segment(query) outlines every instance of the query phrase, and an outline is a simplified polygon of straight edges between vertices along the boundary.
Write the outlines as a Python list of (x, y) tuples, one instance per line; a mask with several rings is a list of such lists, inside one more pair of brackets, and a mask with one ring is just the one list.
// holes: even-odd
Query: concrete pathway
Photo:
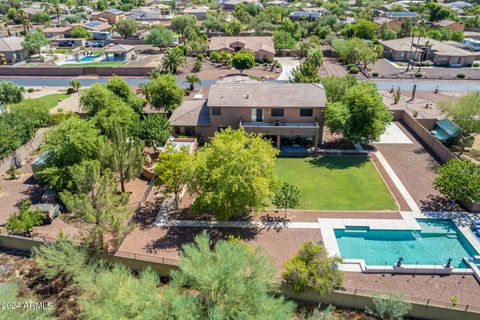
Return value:
[(292, 76), (291, 72), (297, 67), (301, 64), (300, 63), (298, 59), (289, 57), (280, 57), (275, 59), (278, 60), (282, 67), (282, 72), (277, 79), (277, 80), (281, 80), (288, 81)]
[(413, 144), (413, 143), (407, 136), (396, 124), (397, 123), (392, 122), (387, 126), (385, 131), (381, 136), (378, 142), (374, 143), (381, 144)]

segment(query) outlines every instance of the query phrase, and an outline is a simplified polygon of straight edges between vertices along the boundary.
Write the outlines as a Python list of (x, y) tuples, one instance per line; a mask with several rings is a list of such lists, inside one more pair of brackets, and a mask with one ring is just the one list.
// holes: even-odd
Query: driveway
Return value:
[(281, 80), (288, 81), (292, 76), (291, 71), (300, 65), (300, 63), (298, 59), (289, 57), (279, 57), (275, 59), (278, 60), (282, 67), (282, 72), (277, 79), (277, 80)]

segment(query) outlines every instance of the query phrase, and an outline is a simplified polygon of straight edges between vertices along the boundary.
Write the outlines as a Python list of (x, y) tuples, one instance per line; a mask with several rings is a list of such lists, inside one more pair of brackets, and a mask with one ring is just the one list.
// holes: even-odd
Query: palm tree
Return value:
[(153, 69), (151, 72), (150, 71), (148, 75), (150, 79), (154, 79), (158, 78), (161, 74), (161, 71), (158, 69), (157, 68)]
[(143, 95), (148, 102), (150, 102), (150, 92), (148, 87), (148, 83), (141, 83), (136, 91), (137, 94), (139, 94)]
[(187, 75), (184, 81), (184, 82), (189, 84), (189, 90), (191, 91), (195, 90), (194, 89), (195, 84), (201, 84), (201, 80), (199, 79), (197, 75), (193, 74), (188, 74), (190, 75)]
[(172, 48), (167, 50), (162, 60), (162, 67), (163, 71), (168, 72), (174, 74), (176, 74), (179, 67), (182, 67), (186, 62), (186, 58), (182, 51), (176, 48)]

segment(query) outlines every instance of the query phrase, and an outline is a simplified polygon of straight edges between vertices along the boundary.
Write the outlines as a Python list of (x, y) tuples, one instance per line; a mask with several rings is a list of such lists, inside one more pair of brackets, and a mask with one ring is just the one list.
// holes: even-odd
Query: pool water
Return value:
[(90, 62), (94, 60), (100, 56), (101, 55), (91, 55), (89, 56), (85, 56), (79, 59), (81, 63), (82, 62)]
[(420, 219), (416, 221), (421, 225), (422, 231), (384, 230), (370, 230), (365, 228), (335, 229), (335, 234), (341, 256), (345, 259), (364, 259), (367, 265), (385, 266), (385, 264), (389, 266), (397, 262), (399, 257), (403, 257), (403, 264), (436, 265), (445, 264), (449, 258), (452, 258), (452, 266), (456, 268), (467, 268), (462, 259), (464, 257), (478, 255), (476, 251), (466, 239), (451, 220), (431, 219)]

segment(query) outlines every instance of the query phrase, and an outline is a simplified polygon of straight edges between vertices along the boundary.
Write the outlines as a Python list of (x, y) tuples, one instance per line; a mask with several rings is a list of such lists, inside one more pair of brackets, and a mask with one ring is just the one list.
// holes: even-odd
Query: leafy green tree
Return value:
[(132, 108), (132, 110), (138, 113), (142, 113), (143, 105), (141, 98), (137, 96), (131, 88), (129, 84), (121, 77), (115, 76), (107, 81), (106, 87), (117, 96), (123, 100), (126, 104)]
[(320, 82), (320, 78), (318, 74), (319, 72), (319, 67), (315, 64), (310, 61), (311, 60), (306, 60), (306, 61), (294, 69), (293, 69), (291, 73), (293, 78), (290, 78), (290, 82), (303, 83), (316, 83)]
[(272, 202), (277, 208), (284, 208), (285, 218), (287, 215), (287, 208), (294, 208), (299, 205), (300, 195), (300, 190), (294, 185), (284, 182), (280, 188), (275, 192)]
[(159, 158), (154, 170), (156, 179), (154, 183), (165, 187), (167, 193), (173, 193), (175, 209), (178, 210), (179, 204), (179, 197), (180, 193), (187, 183), (189, 179), (189, 171), (191, 168), (191, 160), (192, 158), (189, 151), (186, 147), (182, 148), (178, 151), (171, 147), (159, 155)]
[(45, 46), (49, 43), (42, 31), (37, 31), (26, 34), (24, 40), (21, 45), (24, 49), (40, 53), (40, 49)]
[(441, 109), (462, 129), (461, 142), (462, 147), (460, 153), (464, 152), (465, 145), (468, 138), (480, 134), (480, 92), (474, 92), (464, 95), (457, 99), (451, 99), (441, 102)]
[(170, 124), (167, 117), (163, 114), (155, 113), (150, 114), (145, 114), (142, 120), (139, 119), (132, 129), (132, 133), (135, 137), (144, 141), (146, 145), (150, 147), (159, 144), (164, 144), (170, 136)]
[(141, 141), (137, 141), (128, 135), (127, 128), (116, 125), (115, 124), (112, 129), (112, 138), (110, 142), (102, 142), (99, 148), (100, 158), (104, 167), (110, 168), (116, 175), (117, 181), (119, 181), (121, 186), (121, 191), (125, 193), (125, 183), (138, 176), (141, 174), (143, 167), (143, 144)]
[(178, 48), (171, 48), (167, 49), (162, 59), (162, 67), (163, 71), (168, 72), (172, 74), (176, 74), (178, 69), (179, 68), (185, 65), (186, 61), (186, 57), (183, 52), (183, 51)]
[(195, 16), (186, 14), (187, 15), (179, 15), (174, 17), (171, 22), (171, 29), (175, 32), (181, 34), (181, 38), (183, 39), (185, 34), (185, 31), (189, 28), (193, 27), (196, 25), (197, 19)]
[(155, 46), (159, 46), (172, 45), (174, 42), (174, 35), (172, 31), (163, 26), (158, 26), (151, 29), (149, 34), (147, 35), (145, 39), (145, 43), (154, 45)]
[(31, 18), (32, 22), (43, 24), (49, 21), (50, 21), (50, 17), (48, 14), (41, 12), (33, 14)]
[(253, 54), (249, 52), (238, 52), (233, 55), (232, 60), (232, 65), (235, 69), (240, 70), (241, 75), (245, 69), (250, 69), (254, 67), (255, 65), (255, 58)]
[(24, 91), (23, 87), (17, 85), (11, 81), (4, 81), (0, 82), (0, 104), (3, 105), (17, 103), (23, 100), (24, 96), (23, 95)]
[(41, 148), (47, 155), (45, 163), (46, 168), (38, 173), (38, 177), (48, 185), (58, 190), (62, 190), (72, 186), (72, 178), (69, 174), (68, 168), (85, 160), (95, 159), (97, 153), (99, 134), (99, 130), (95, 128), (92, 124), (84, 120), (72, 116), (47, 132), (43, 141)]
[(206, 20), (204, 21), (202, 25), (208, 33), (211, 32), (224, 32), (227, 22), (225, 13), (221, 11), (208, 11)]
[[(218, 241), (212, 251), (209, 237), (205, 233), (195, 237), (195, 242), (183, 246), (183, 254), (180, 259), (179, 271), (173, 271), (170, 286), (163, 291), (164, 305), (167, 309), (169, 314), (178, 318), (206, 319), (214, 315), (219, 319), (292, 319), (294, 305), (272, 295), (277, 289), (275, 281), (275, 270), (269, 262), (262, 249), (258, 247), (254, 249), (239, 241)], [(183, 288), (189, 288), (199, 294), (193, 295)]]
[(236, 19), (231, 20), (233, 21), (228, 22), (225, 26), (225, 31), (228, 36), (238, 36), (244, 28), (241, 22)]
[(297, 255), (290, 260), (286, 262), (284, 268), (285, 270), (282, 274), (283, 279), (296, 291), (303, 291), (309, 288), (314, 290), (322, 295), (326, 295), (330, 293), (336, 288), (340, 287), (343, 283), (343, 272), (336, 267), (342, 260), (340, 256), (328, 257), (325, 249), (323, 245), (311, 241), (307, 241), (302, 246)]
[(30, 236), (33, 227), (38, 226), (42, 224), (45, 217), (45, 214), (40, 211), (30, 209), (31, 203), (29, 200), (26, 200), (21, 203), (19, 212), (16, 212), (10, 215), (5, 226), (6, 230), (13, 232), (21, 233)]
[(128, 206), (129, 193), (117, 193), (113, 173), (108, 169), (101, 171), (101, 164), (97, 161), (86, 161), (71, 167), (70, 172), (73, 182), (75, 193), (65, 190), (60, 193), (60, 198), (70, 212), (79, 218), (92, 225), (90, 233), (84, 240), (91, 249), (97, 252), (105, 247), (104, 238), (107, 233), (111, 235), (113, 240), (112, 244), (114, 248), (118, 247), (124, 236), (128, 231), (128, 227), (126, 221), (131, 212)]
[(138, 31), (139, 27), (139, 26), (136, 20), (134, 19), (126, 18), (128, 19), (123, 19), (117, 22), (114, 26), (115, 30), (123, 37), (126, 39), (126, 38), (131, 37)]
[(157, 78), (152, 80), (148, 85), (149, 90), (151, 98), (151, 103), (155, 108), (162, 109), (166, 112), (171, 112), (183, 102), (183, 98), (184, 92), (182, 88), (177, 85), (176, 80), (176, 76), (167, 74), (166, 75), (162, 75)]
[(323, 54), (322, 49), (318, 46), (313, 46), (309, 48), (307, 54), (307, 60), (309, 61), (318, 68), (319, 68), (322, 66), (323, 62)]
[(278, 31), (274, 33), (274, 45), (276, 49), (292, 49), (296, 46), (297, 41), (291, 34), (286, 31)]
[(353, 26), (354, 26), (354, 32), (353, 36), (362, 39), (371, 40), (375, 40), (376, 38), (377, 28), (377, 24), (374, 22), (367, 20), (363, 19), (359, 19)]
[(246, 214), (251, 211), (264, 207), (270, 196), (275, 186), (275, 181), (273, 169), (275, 158), (279, 152), (260, 136), (255, 134), (246, 133), (243, 129), (235, 130), (228, 128), (220, 132), (217, 132), (210, 142), (197, 152), (193, 164), (193, 173), (190, 182), (190, 190), (197, 195), (192, 208), (193, 212), (198, 214), (207, 213), (212, 213), (221, 220), (226, 220), (236, 216)]
[(346, 91), (345, 97), (339, 102), (329, 103), (325, 111), (325, 115), (326, 123), (332, 132), (341, 134), (347, 139), (355, 143), (376, 141), (385, 130), (386, 125), (392, 120), (392, 116), (390, 112), (383, 102), (382, 98), (379, 94), (375, 84), (367, 82), (361, 82)]
[(445, 164), (437, 168), (437, 175), (433, 184), (436, 189), (453, 200), (476, 203), (480, 203), (480, 165), (470, 161), (466, 160), (452, 159)]
[(344, 98), (347, 91), (349, 89), (357, 84), (357, 81), (355, 77), (351, 75), (347, 75), (345, 76), (329, 76), (321, 79), (321, 82), (325, 90), (326, 95), (329, 102), (339, 102)]
[(453, 14), (451, 10), (439, 4), (432, 2), (430, 2), (425, 4), (425, 6), (429, 13), (429, 21), (436, 22), (434, 21), (438, 21), (449, 18), (454, 15)]
[(201, 80), (199, 79), (197, 75), (193, 74), (188, 74), (190, 75), (187, 75), (184, 81), (185, 82), (189, 84), (189, 90), (191, 91), (195, 90), (194, 89), (195, 84), (201, 84)]
[(69, 36), (72, 38), (82, 38), (91, 39), (93, 36), (91, 32), (80, 26), (79, 26), (72, 28), (69, 33)]
[(381, 296), (377, 294), (373, 296), (374, 310), (366, 309), (367, 313), (371, 314), (381, 319), (390, 320), (402, 320), (408, 313), (411, 309), (411, 304), (405, 301), (403, 295), (399, 294), (391, 294), (387, 296)]

